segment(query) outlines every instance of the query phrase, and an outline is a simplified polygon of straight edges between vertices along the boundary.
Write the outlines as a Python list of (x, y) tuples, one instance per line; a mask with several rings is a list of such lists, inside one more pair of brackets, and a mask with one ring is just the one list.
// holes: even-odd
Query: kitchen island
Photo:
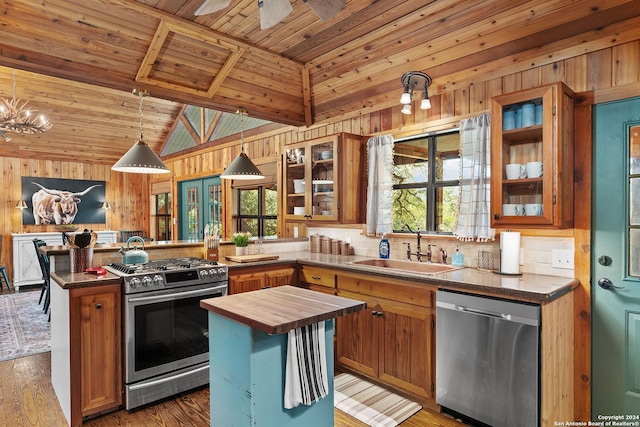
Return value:
[[(334, 425), (333, 390), (333, 318), (362, 310), (366, 307), (366, 303), (289, 286), (272, 288), (201, 301), (201, 306), (209, 311), (211, 415), (210, 426), (291, 426), (324, 427)], [(288, 332), (293, 329), (312, 324), (325, 321), (325, 336), (328, 379), (328, 395), (309, 406), (301, 405), (292, 409), (284, 409), (284, 387)]]

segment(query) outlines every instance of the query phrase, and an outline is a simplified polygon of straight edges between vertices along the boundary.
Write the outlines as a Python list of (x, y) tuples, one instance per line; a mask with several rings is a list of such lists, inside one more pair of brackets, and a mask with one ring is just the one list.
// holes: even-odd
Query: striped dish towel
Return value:
[(309, 405), (326, 396), (329, 392), (328, 383), (325, 344), (325, 330), (324, 321), (288, 331), (288, 340), (285, 377), (284, 404), (285, 409), (292, 409), (302, 404)]

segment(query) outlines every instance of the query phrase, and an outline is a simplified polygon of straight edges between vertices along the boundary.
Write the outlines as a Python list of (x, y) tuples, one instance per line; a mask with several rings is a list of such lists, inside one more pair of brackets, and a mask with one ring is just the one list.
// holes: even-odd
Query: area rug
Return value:
[(349, 374), (343, 373), (336, 376), (334, 380), (334, 407), (372, 427), (393, 427), (407, 419), (420, 410), (422, 406), (417, 403)]
[(37, 304), (40, 294), (39, 290), (38, 291), (20, 292), (0, 295), (0, 361), (8, 360), (44, 352), (50, 351), (50, 326), (47, 315), (43, 312), (42, 305)]

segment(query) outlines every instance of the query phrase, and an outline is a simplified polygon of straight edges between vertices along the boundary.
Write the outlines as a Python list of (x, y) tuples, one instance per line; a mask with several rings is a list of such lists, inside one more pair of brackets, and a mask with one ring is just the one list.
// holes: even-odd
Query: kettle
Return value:
[[(148, 262), (149, 258), (147, 252), (144, 251), (144, 239), (139, 236), (131, 236), (127, 241), (127, 248), (126, 252), (123, 246), (119, 251), (123, 257), (122, 264), (143, 264)], [(131, 251), (129, 248), (130, 241), (138, 240), (142, 242), (142, 250), (138, 249), (136, 244)]]

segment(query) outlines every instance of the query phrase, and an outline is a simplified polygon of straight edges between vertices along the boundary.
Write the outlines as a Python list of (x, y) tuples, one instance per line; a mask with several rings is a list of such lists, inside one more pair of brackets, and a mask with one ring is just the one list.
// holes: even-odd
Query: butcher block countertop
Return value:
[(82, 273), (75, 273), (67, 271), (63, 272), (59, 272), (51, 271), (51, 279), (63, 289), (79, 288), (83, 287), (98, 286), (116, 284), (120, 284), (122, 280), (121, 278), (109, 272), (104, 275), (99, 275), (81, 272)]
[(255, 291), (202, 300), (199, 305), (207, 310), (272, 335), (286, 333), (290, 330), (359, 311), (367, 307), (365, 302), (340, 297), (304, 289), (287, 285)]

